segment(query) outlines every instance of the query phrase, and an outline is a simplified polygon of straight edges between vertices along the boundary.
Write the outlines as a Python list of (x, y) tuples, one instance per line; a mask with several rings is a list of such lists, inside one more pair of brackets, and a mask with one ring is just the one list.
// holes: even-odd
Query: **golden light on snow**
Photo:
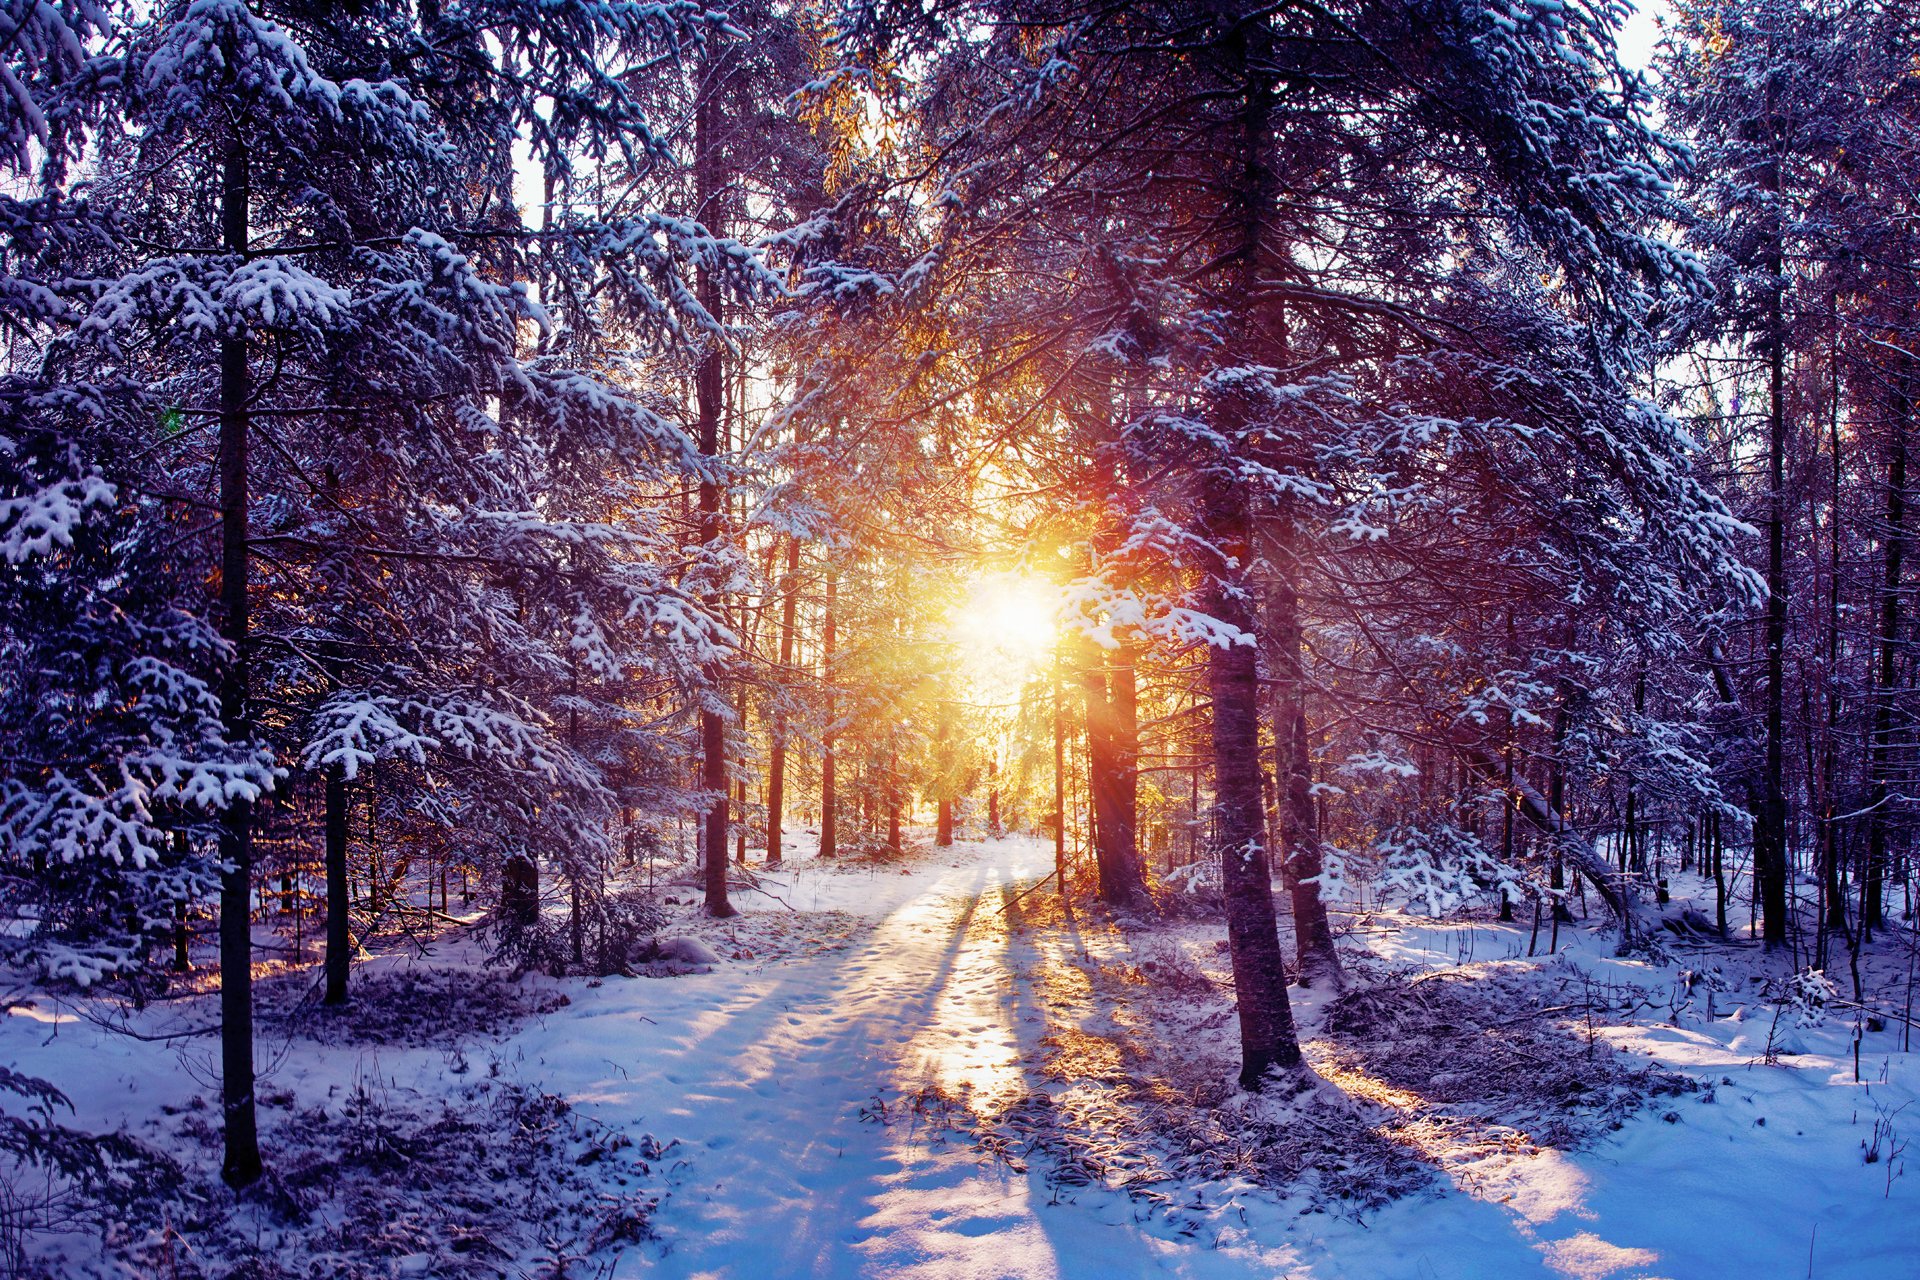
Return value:
[(917, 904), (895, 917), (929, 930), (952, 929), (960, 946), (950, 955), (946, 978), (936, 996), (927, 1025), (908, 1048), (908, 1066), (950, 1098), (963, 1099), (979, 1115), (993, 1115), (1026, 1091), (1016, 1033), (1010, 1021), (1007, 991), (1013, 981), (1007, 971), (1008, 927), (1001, 913), (977, 899), (963, 907), (958, 925), (942, 917), (951, 911), (951, 901)]

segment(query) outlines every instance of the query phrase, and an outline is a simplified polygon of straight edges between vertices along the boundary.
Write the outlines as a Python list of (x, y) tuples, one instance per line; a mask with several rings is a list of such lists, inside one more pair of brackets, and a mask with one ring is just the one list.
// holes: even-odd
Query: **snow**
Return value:
[[(1416, 1157), (1436, 1173), (1433, 1185), (1370, 1213), (1310, 1211), (1308, 1202), (1221, 1180), (1189, 1188), (1197, 1231), (1102, 1186), (1064, 1187), (1039, 1155), (1019, 1167), (983, 1156), (910, 1103), (933, 1089), (987, 1113), (1030, 1091), (1081, 1089), (1037, 1075), (1041, 1037), (1082, 1017), (1088, 1000), (1062, 998), (1038, 977), (1176, 946), (1216, 972), (1218, 924), (1193, 920), (1125, 934), (1089, 923), (1071, 930), (1006, 928), (1010, 895), (1051, 869), (1051, 844), (1027, 837), (961, 844), (900, 865), (826, 865), (803, 834), (790, 838), (782, 868), (758, 868), (735, 920), (708, 921), (686, 900), (662, 941), (705, 949), (703, 971), (656, 979), (522, 979), (545, 996), (540, 1013), (491, 1040), (477, 1031), (460, 1046), (313, 1042), (265, 1025), (263, 1093), (328, 1107), (369, 1080), (396, 1092), (455, 1098), (469, 1060), (565, 1099), (594, 1127), (667, 1142), (657, 1240), (627, 1247), (607, 1276), (1097, 1278), (1117, 1276), (1474, 1277), (1537, 1275), (1621, 1280), (1804, 1273), (1830, 1279), (1901, 1274), (1920, 1248), (1920, 1193), (1899, 1160), (1862, 1161), (1876, 1119), (1892, 1124), (1896, 1148), (1920, 1077), (1892, 1027), (1862, 1033), (1863, 1082), (1853, 1083), (1849, 1024), (1833, 1010), (1816, 1025), (1788, 1027), (1730, 961), (1715, 993), (1683, 981), (1679, 965), (1613, 958), (1607, 936), (1562, 925), (1560, 955), (1527, 957), (1527, 925), (1346, 912), (1348, 948), (1363, 946), (1379, 961), (1448, 975), (1644, 987), (1656, 1005), (1594, 1027), (1596, 1042), (1692, 1079), (1697, 1091), (1657, 1100), (1593, 1148), (1487, 1144), (1448, 1124), (1426, 1125)], [(206, 1095), (215, 1046), (208, 1040), (177, 1041), (174, 1060), (44, 1002), (0, 1020), (0, 1060), (49, 1078), (76, 1100), (79, 1124), (164, 1137), (155, 1116)], [(356, 982), (376, 972), (473, 963), (473, 948), (450, 943), (428, 957), (384, 956), (356, 969)], [(1295, 992), (1306, 1038), (1315, 1038), (1330, 992)], [(198, 1014), (178, 1008), (136, 1016), (147, 1032), (192, 1022)], [(264, 1112), (267, 1152), (298, 1113), (293, 1105)], [(1224, 1025), (1176, 1048), (1202, 1057), (1227, 1043)], [(1806, 1052), (1763, 1061), (1789, 1030)], [(1722, 953), (1765, 967), (1759, 951)]]
[(91, 508), (110, 509), (117, 497), (114, 487), (98, 475), (90, 474), (76, 479), (62, 480), (16, 498), (0, 499), (0, 560), (14, 566), (51, 552), (57, 546), (72, 546), (73, 531), (80, 526)]

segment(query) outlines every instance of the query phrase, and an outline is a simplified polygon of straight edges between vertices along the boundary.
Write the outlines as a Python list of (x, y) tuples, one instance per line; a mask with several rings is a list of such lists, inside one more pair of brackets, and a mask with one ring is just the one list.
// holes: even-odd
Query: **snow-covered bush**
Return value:
[(1822, 970), (1809, 967), (1796, 973), (1779, 986), (1774, 997), (1798, 1027), (1817, 1027), (1824, 1023), (1829, 1004), (1838, 996), (1838, 989)]
[(1181, 893), (1196, 897), (1202, 897), (1219, 894), (1221, 886), (1221, 874), (1217, 859), (1207, 856), (1203, 856), (1189, 864), (1176, 868), (1162, 877), (1162, 883)]
[(1528, 896), (1534, 892), (1523, 870), (1505, 863), (1473, 833), (1447, 824), (1399, 826), (1379, 836), (1372, 849), (1380, 864), (1378, 886), (1382, 895), (1396, 897), (1434, 917), (1444, 915), (1484, 894), (1506, 893), (1513, 898)]

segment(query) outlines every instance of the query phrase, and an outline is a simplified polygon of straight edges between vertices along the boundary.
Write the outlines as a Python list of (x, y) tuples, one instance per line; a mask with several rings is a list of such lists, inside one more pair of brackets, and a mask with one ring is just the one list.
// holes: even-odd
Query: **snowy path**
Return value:
[(1024, 1180), (987, 1175), (968, 1152), (927, 1153), (902, 1128), (861, 1122), (860, 1111), (883, 1089), (934, 1079), (967, 1080), (984, 1089), (1018, 1076), (1016, 1036), (1007, 1021), (1002, 958), (967, 934), (983, 893), (1043, 872), (1051, 850), (1034, 842), (1006, 841), (968, 865), (910, 876), (876, 876), (866, 883), (884, 917), (873, 931), (842, 953), (786, 962), (756, 975), (725, 971), (657, 984), (613, 984), (579, 994), (566, 1015), (516, 1037), (528, 1076), (584, 1105), (597, 1119), (679, 1139), (688, 1149), (683, 1175), (658, 1223), (671, 1248), (659, 1270), (696, 1276), (1047, 1275), (1045, 1226), (1028, 1201)]

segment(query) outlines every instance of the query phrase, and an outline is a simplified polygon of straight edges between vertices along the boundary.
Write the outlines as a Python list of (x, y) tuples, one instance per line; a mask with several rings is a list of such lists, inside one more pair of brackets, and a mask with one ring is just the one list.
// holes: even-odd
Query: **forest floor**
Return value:
[[(1051, 847), (1024, 837), (926, 851), (902, 864), (821, 864), (799, 840), (732, 921), (705, 921), (684, 890), (670, 932), (698, 935), (718, 962), (672, 978), (488, 977), (475, 944), (457, 938), (362, 963), (350, 1015), (314, 1011), (305, 982), (262, 984), (262, 1134), (273, 1176), (267, 1196), (236, 1207), (218, 1187), (212, 1039), (188, 1035), (157, 1046), (102, 1025), (101, 1009), (43, 999), (0, 1020), (0, 1062), (52, 1080), (74, 1099), (80, 1127), (125, 1131), (174, 1162), (171, 1182), (115, 1223), (108, 1247), (80, 1227), (39, 1244), (50, 1273), (193, 1276), (577, 1276), (1014, 1278), (1203, 1277), (1880, 1277), (1911, 1274), (1920, 1252), (1920, 1181), (1902, 1176), (1920, 1072), (1894, 1020), (1863, 1033), (1856, 1085), (1849, 1010), (1814, 1012), (1768, 1001), (1787, 968), (1748, 945), (1718, 945), (1657, 963), (1613, 958), (1607, 937), (1563, 925), (1558, 954), (1528, 958), (1528, 925), (1342, 913), (1349, 993), (1295, 992), (1303, 1039), (1321, 1083), (1302, 1097), (1251, 1099), (1226, 1087), (1234, 1067), (1230, 977), (1217, 923), (1184, 917), (1145, 923), (1063, 916), (1049, 888), (1020, 893), (1051, 867)], [(149, 1036), (192, 1030), (210, 1010), (187, 999), (135, 1013), (124, 1026)]]

